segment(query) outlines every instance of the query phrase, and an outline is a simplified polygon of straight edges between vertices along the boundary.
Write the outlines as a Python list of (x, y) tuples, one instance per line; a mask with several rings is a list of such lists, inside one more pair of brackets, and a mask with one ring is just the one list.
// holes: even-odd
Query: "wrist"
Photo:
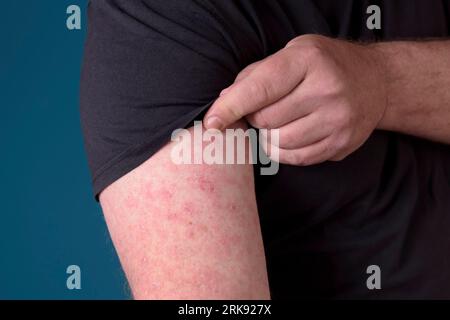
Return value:
[(378, 93), (380, 98), (379, 100), (381, 112), (381, 117), (377, 124), (376, 129), (384, 130), (388, 130), (390, 126), (391, 120), (390, 99), (391, 91), (391, 87), (389, 86), (390, 72), (389, 61), (390, 57), (388, 51), (387, 53), (385, 44), (381, 43), (375, 43), (369, 45), (371, 50), (374, 61), (376, 61), (374, 65), (375, 65), (376, 70), (373, 71), (376, 75), (378, 86)]

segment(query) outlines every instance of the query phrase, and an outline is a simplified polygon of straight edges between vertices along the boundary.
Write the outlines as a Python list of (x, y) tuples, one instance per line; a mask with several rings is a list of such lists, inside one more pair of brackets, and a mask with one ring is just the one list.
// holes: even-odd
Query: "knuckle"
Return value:
[(256, 97), (258, 101), (267, 101), (270, 96), (270, 91), (267, 84), (266, 84), (261, 81), (251, 81), (248, 86), (248, 94), (250, 99), (254, 99)]
[(351, 142), (351, 138), (350, 134), (346, 133), (342, 134), (337, 138), (336, 139), (333, 145), (334, 145), (334, 152), (339, 153), (347, 149), (349, 146)]
[(310, 57), (317, 60), (324, 60), (326, 57), (326, 53), (324, 49), (320, 43), (316, 41), (312, 42), (310, 42), (307, 48), (307, 50), (306, 52), (308, 55)]
[(254, 63), (253, 63), (249, 65), (242, 70), (241, 71), (237, 76), (235, 80), (235, 82), (243, 79), (250, 75), (256, 68), (258, 66), (260, 62), (259, 61)]
[(267, 62), (262, 65), (261, 66), (261, 70), (267, 75), (271, 75), (277, 73), (289, 71), (291, 68), (291, 60), (289, 55), (281, 55), (279, 56), (275, 56), (272, 58), (267, 60)]
[(336, 129), (341, 130), (350, 127), (353, 117), (349, 103), (345, 102), (346, 103), (343, 103), (339, 109), (335, 114), (334, 118), (334, 122), (336, 126)]
[(329, 96), (337, 97), (341, 97), (344, 96), (345, 90), (346, 88), (345, 83), (338, 75), (334, 74), (330, 75), (329, 74), (326, 84), (327, 91)]
[(283, 133), (282, 131), (282, 136), (280, 136), (280, 146), (287, 148), (288, 148), (294, 145), (296, 139), (295, 138), (291, 131), (284, 131)]
[(260, 128), (269, 128), (270, 126), (264, 115), (262, 111), (258, 111), (253, 114), (252, 115), (252, 123), (255, 127)]
[(310, 58), (320, 62), (326, 60), (328, 56), (326, 48), (322, 40), (317, 38), (315, 38), (308, 41), (307, 44), (305, 52)]
[(305, 156), (298, 162), (299, 167), (300, 166), (308, 166), (313, 164), (313, 161), (309, 158)]
[(245, 118), (245, 119), (251, 126), (256, 128), (257, 127), (254, 119), (254, 114), (248, 114), (250, 115), (246, 115)]
[(323, 147), (323, 149), (321, 153), (324, 155), (328, 155), (329, 158), (330, 156), (330, 155), (335, 153), (337, 149), (336, 145), (332, 143), (328, 142)]
[(325, 57), (326, 52), (326, 48), (325, 44), (326, 42), (326, 38), (322, 36), (318, 35), (311, 34), (307, 34), (295, 38), (291, 40), (287, 43), (286, 48), (290, 47), (295, 46), (301, 47), (301, 52), (306, 58), (313, 59), (320, 59)]
[(313, 46), (314, 45), (319, 44), (323, 41), (324, 37), (320, 35), (314, 34), (305, 34), (295, 38), (288, 42), (289, 43), (301, 43), (305, 45)]
[(226, 113), (232, 117), (234, 119), (238, 119), (242, 118), (243, 115), (241, 110), (237, 108), (230, 105), (225, 105), (224, 108)]
[(260, 72), (263, 74), (271, 74), (275, 73), (279, 71), (282, 65), (282, 61), (281, 63), (280, 59), (272, 59), (274, 58), (267, 60), (265, 63), (260, 66), (260, 68), (259, 72)]
[(285, 48), (290, 48), (288, 47), (294, 46), (298, 44), (300, 44), (305, 40), (303, 39), (307, 36), (306, 35), (302, 35), (297, 37), (296, 37), (287, 42), (287, 45), (286, 43)]
[(329, 160), (334, 161), (342, 161), (348, 156), (344, 154), (339, 154), (341, 155), (337, 155), (335, 156), (331, 159)]
[(289, 163), (296, 165), (302, 166), (307, 165), (307, 159), (303, 152), (295, 151), (291, 151), (293, 152), (289, 152)]

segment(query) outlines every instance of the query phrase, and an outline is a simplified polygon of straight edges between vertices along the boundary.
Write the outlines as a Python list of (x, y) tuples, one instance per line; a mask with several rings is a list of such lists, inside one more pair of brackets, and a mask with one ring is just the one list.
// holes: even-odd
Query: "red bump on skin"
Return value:
[(194, 213), (193, 204), (192, 202), (185, 202), (183, 205), (182, 209), (186, 214), (191, 215)]
[(198, 179), (198, 183), (200, 190), (210, 193), (212, 193), (215, 191), (215, 187), (213, 182), (203, 176), (200, 176)]
[(193, 222), (189, 221), (188, 223), (191, 228), (187, 229), (187, 238), (191, 240), (200, 237), (205, 234), (208, 230), (208, 227), (202, 224), (196, 224), (194, 227)]
[(169, 210), (171, 211), (168, 211), (167, 215), (167, 219), (170, 220), (176, 220), (178, 217), (177, 213), (173, 211)]
[(163, 189), (159, 191), (159, 197), (161, 201), (169, 201), (171, 200), (173, 196), (173, 192), (167, 189)]
[(193, 240), (195, 237), (195, 233), (191, 230), (189, 230), (187, 235), (188, 239)]
[(206, 233), (208, 231), (208, 227), (206, 225), (202, 224), (200, 225), (199, 226), (199, 231), (202, 233)]
[(205, 192), (211, 193), (215, 191), (215, 187), (214, 182), (207, 178), (207, 174), (198, 174), (194, 177), (192, 177), (188, 178), (188, 182), (193, 185), (197, 187), (201, 190)]

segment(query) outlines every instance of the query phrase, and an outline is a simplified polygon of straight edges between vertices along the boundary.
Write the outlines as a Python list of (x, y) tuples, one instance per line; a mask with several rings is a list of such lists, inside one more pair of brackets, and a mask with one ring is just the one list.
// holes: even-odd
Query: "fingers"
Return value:
[(335, 157), (337, 151), (334, 145), (332, 135), (332, 126), (324, 122), (320, 113), (313, 113), (305, 117), (296, 120), (278, 129), (278, 137), (277, 141), (263, 133), (263, 141), (262, 145), (264, 150), (272, 160), (285, 164), (303, 166), (317, 164), (326, 161)]
[(277, 101), (251, 114), (246, 116), (246, 120), (255, 128), (267, 128), (271, 129), (275, 128), (279, 128), (291, 122), (295, 119), (298, 119), (306, 116), (314, 111), (317, 107), (317, 102), (312, 98), (308, 97), (309, 90), (307, 87), (307, 83), (303, 82), (301, 86), (297, 86), (294, 90)]
[(302, 148), (320, 141), (332, 134), (332, 127), (322, 122), (319, 113), (314, 113), (296, 120), (280, 128), (279, 129), (279, 139), (278, 146), (284, 149), (290, 150)]
[(265, 150), (269, 157), (274, 161), (285, 164), (300, 166), (307, 166), (321, 163), (326, 161), (334, 156), (336, 152), (334, 147), (329, 138), (326, 138), (322, 140), (315, 143), (299, 149), (291, 150), (280, 148), (273, 144), (270, 144)]
[(205, 116), (205, 126), (207, 129), (211, 128), (222, 129), (243, 117), (260, 109), (278, 100), (293, 90), (303, 79), (305, 73), (304, 66), (297, 61), (293, 55), (295, 52), (288, 50), (282, 50), (266, 59), (256, 66), (255, 68), (244, 75), (241, 80), (231, 86), (229, 90), (218, 98)]

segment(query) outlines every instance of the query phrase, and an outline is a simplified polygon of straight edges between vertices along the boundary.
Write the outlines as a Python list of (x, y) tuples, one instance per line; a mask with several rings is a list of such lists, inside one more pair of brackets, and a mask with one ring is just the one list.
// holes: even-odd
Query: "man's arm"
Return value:
[(387, 90), (387, 106), (383, 117), (379, 123), (378, 128), (412, 135), (450, 144), (450, 41), (399, 42), (376, 43), (373, 47), (381, 52), (384, 60)]
[(143, 164), (111, 185), (101, 193), (100, 199), (109, 230), (132, 290), (134, 297), (139, 299), (270, 299), (263, 246), (254, 191), (253, 170), (251, 165), (175, 165), (171, 159), (171, 150), (174, 143), (171, 142)]
[(366, 45), (315, 35), (304, 35), (291, 40), (285, 48), (257, 63), (250, 65), (239, 74), (234, 84), (224, 90), (205, 116), (205, 123), (208, 128), (221, 128), (241, 118), (245, 117), (254, 127), (279, 129), (279, 143), (269, 148), (276, 151), (279, 162), (295, 165), (310, 165), (330, 160), (341, 160), (359, 148), (376, 129), (391, 130), (450, 144), (450, 41), (422, 42), (395, 42)]

